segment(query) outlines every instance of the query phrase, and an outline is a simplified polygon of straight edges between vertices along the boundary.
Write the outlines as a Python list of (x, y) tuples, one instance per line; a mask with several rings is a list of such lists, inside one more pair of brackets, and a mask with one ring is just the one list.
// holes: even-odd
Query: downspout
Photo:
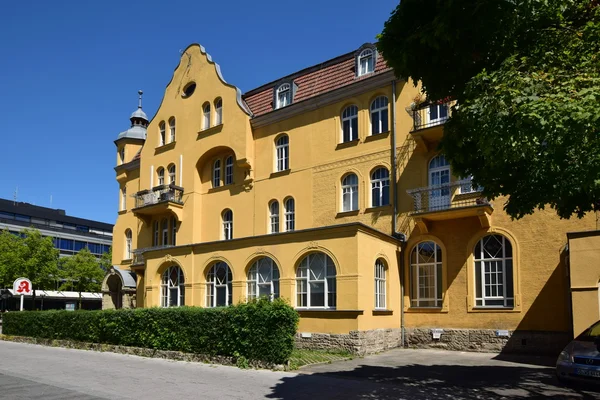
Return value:
[(392, 87), (392, 135), (391, 158), (392, 182), (393, 204), (392, 229), (392, 235), (400, 240), (399, 268), (400, 294), (400, 316), (401, 338), (401, 347), (405, 347), (405, 324), (404, 301), (404, 253), (406, 245), (406, 238), (404, 234), (397, 232), (398, 200), (397, 175), (397, 152), (396, 129), (396, 81), (395, 79), (391, 81)]

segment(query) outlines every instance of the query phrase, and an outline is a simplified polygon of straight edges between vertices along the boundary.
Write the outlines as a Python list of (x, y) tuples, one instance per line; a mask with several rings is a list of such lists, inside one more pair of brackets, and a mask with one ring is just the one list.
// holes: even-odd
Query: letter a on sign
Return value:
[(13, 289), (15, 293), (15, 295), (31, 295), (32, 293), (32, 286), (30, 280), (26, 278), (19, 278), (14, 281), (13, 285)]

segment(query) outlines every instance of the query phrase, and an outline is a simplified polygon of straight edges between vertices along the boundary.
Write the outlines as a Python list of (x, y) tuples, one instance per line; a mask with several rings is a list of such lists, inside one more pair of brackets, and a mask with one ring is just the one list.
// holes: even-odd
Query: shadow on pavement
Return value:
[(555, 367), (557, 357), (544, 356), (526, 355), (505, 353), (501, 353), (496, 356), (492, 358), (495, 360), (503, 361), (520, 364), (541, 366), (548, 367)]
[(561, 386), (554, 376), (553, 368), (534, 368), (503, 366), (419, 365), (409, 365), (397, 367), (359, 365), (355, 370), (306, 374), (284, 378), (272, 389), (273, 393), (268, 398), (287, 399), (380, 399), (509, 399), (513, 398), (540, 399), (544, 398), (565, 399), (596, 399), (600, 397), (597, 387), (574, 388)]

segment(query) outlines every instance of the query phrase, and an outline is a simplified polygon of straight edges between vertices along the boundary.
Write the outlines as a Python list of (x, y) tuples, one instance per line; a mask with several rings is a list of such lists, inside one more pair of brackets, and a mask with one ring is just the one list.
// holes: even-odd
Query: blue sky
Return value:
[(179, 58), (179, 51), (194, 41), (202, 44), (220, 66), (225, 79), (245, 92), (280, 77), (353, 50), (366, 42), (373, 42), (399, 0), (380, 0), (369, 2), (355, 0), (251, 1), (135, 1), (113, 0), (94, 1), (66, 0), (48, 1), (14, 0), (3, 4), (0, 28), (0, 115), (2, 137), (0, 198), (12, 198), (18, 186), (18, 200), (42, 206), (65, 209), (69, 215), (115, 223), (118, 206), (118, 188), (114, 172), (116, 148), (113, 142), (119, 133), (129, 127), (128, 117), (137, 105), (137, 89), (144, 89), (144, 110), (153, 117)]

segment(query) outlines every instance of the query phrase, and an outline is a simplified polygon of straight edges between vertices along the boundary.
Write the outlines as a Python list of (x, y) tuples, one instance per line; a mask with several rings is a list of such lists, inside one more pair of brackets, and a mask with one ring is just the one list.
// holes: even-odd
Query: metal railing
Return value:
[(450, 113), (450, 103), (429, 102), (418, 106), (412, 111), (413, 115), (413, 130), (417, 130), (435, 126), (444, 124), (449, 119)]
[(183, 204), (183, 188), (171, 184), (169, 185), (164, 185), (156, 187), (150, 190), (141, 191), (135, 194), (135, 207), (137, 208), (167, 202), (172, 202), (180, 204)]
[(471, 179), (466, 179), (454, 182), (409, 190), (406, 192), (413, 197), (413, 214), (468, 207), (483, 205), (490, 205), (489, 201), (485, 197), (481, 196), (481, 190), (473, 185)]
[(144, 252), (163, 249), (166, 248), (175, 247), (172, 245), (159, 245), (155, 246), (132, 250), (133, 251), (132, 265), (142, 265), (145, 263)]

